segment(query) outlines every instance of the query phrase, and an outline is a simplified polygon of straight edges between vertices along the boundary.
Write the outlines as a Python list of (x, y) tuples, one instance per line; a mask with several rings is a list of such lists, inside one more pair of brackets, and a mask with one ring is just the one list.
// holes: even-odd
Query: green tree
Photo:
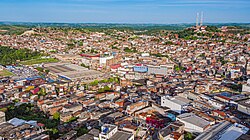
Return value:
[(188, 132), (184, 135), (184, 139), (187, 140), (193, 140), (194, 138), (195, 137), (191, 134), (193, 133)]
[(61, 113), (57, 112), (53, 114), (53, 119), (58, 120), (60, 119), (60, 114)]

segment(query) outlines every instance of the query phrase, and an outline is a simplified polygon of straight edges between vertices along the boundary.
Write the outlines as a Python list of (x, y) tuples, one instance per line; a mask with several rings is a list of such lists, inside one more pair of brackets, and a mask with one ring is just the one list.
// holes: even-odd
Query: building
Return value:
[(68, 112), (72, 111), (74, 113), (78, 111), (82, 110), (82, 108), (83, 108), (81, 104), (70, 104), (72, 105), (67, 105), (63, 106), (62, 111), (64, 112)]
[(161, 99), (161, 106), (165, 107), (169, 107), (172, 110), (178, 113), (182, 113), (189, 104), (190, 102), (191, 101), (183, 97), (177, 96), (173, 97), (167, 96), (162, 96)]
[(250, 98), (246, 99), (244, 99), (237, 102), (238, 103), (238, 107), (237, 110), (246, 114), (250, 115)]
[(86, 82), (90, 82), (96, 79), (101, 79), (102, 75), (104, 75), (100, 72), (95, 70), (90, 70), (81, 66), (79, 66), (74, 64), (64, 63), (49, 63), (51, 64), (46, 64), (45, 63), (44, 68), (49, 70), (49, 74), (55, 79), (60, 79), (76, 81), (79, 80), (83, 80)]
[(250, 73), (250, 62), (248, 62), (247, 65), (246, 74), (249, 75)]
[(126, 113), (131, 114), (132, 114), (136, 111), (141, 109), (147, 106), (148, 106), (148, 102), (144, 101), (140, 101), (135, 103), (134, 103), (127, 106), (126, 111)]
[(60, 113), (60, 121), (64, 122), (68, 122), (73, 116), (73, 112), (62, 112), (64, 113)]
[(167, 75), (168, 71), (168, 67), (165, 65), (158, 66), (148, 65), (148, 74), (156, 74), (163, 75)]
[(1, 111), (0, 112), (0, 124), (6, 122), (5, 113)]
[(131, 133), (123, 131), (119, 131), (117, 126), (115, 125), (108, 124), (104, 124), (101, 128), (101, 133), (99, 135), (99, 140), (134, 140), (134, 135)]
[(170, 124), (166, 127), (162, 129), (158, 132), (158, 138), (161, 140), (183, 140), (184, 136), (183, 138), (184, 128), (184, 123), (183, 123), (179, 121), (176, 121)]
[(99, 135), (99, 139), (102, 140), (107, 140), (111, 138), (118, 130), (118, 127), (114, 125), (108, 124), (104, 124), (101, 128), (101, 133)]
[(134, 66), (133, 69), (134, 72), (139, 72), (144, 73), (148, 72), (148, 67), (146, 66)]
[(73, 130), (71, 130), (71, 131), (65, 134), (56, 140), (66, 140), (75, 139), (76, 137), (77, 131)]
[(210, 126), (210, 122), (209, 122), (202, 118), (192, 113), (185, 113), (177, 116), (177, 120), (178, 120), (185, 124), (185, 131), (186, 131), (194, 133), (196, 132), (201, 133), (208, 129)]
[(246, 134), (248, 131), (250, 129), (242, 125), (238, 124), (233, 124), (227, 121), (224, 121), (214, 126), (202, 133), (197, 137), (196, 136), (195, 140), (235, 140), (241, 136), (242, 134)]
[(243, 84), (242, 87), (242, 92), (250, 92), (250, 79), (248, 79), (246, 84)]

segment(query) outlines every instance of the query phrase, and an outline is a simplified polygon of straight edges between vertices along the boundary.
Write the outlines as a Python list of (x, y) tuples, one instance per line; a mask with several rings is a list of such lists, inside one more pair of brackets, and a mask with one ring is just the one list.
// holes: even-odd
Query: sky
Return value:
[(203, 11), (204, 15), (204, 23), (250, 23), (250, 0), (0, 0), (0, 21), (25, 22), (50, 22), (65, 23), (153, 23), (164, 24), (187, 23), (195, 23), (196, 17), (196, 13)]

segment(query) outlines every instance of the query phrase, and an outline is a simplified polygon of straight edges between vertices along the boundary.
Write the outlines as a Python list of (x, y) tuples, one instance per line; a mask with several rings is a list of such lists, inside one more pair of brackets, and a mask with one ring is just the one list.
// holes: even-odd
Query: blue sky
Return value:
[(0, 0), (0, 21), (10, 21), (33, 22), (59, 22), (82, 23), (158, 23), (162, 24), (183, 23), (195, 23), (196, 13), (202, 11), (204, 12), (204, 21), (210, 23), (241, 22), (245, 22), (250, 23), (250, 0)]

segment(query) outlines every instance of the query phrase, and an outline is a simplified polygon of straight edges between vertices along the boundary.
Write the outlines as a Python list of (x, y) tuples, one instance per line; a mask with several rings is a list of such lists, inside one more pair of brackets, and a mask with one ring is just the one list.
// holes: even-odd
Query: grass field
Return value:
[(35, 59), (24, 61), (19, 62), (24, 65), (31, 65), (35, 64), (48, 63), (58, 62), (60, 60), (58, 60), (54, 58), (37, 58), (39, 59)]
[(0, 72), (0, 76), (10, 76), (14, 75), (14, 74), (6, 70), (1, 70)]

